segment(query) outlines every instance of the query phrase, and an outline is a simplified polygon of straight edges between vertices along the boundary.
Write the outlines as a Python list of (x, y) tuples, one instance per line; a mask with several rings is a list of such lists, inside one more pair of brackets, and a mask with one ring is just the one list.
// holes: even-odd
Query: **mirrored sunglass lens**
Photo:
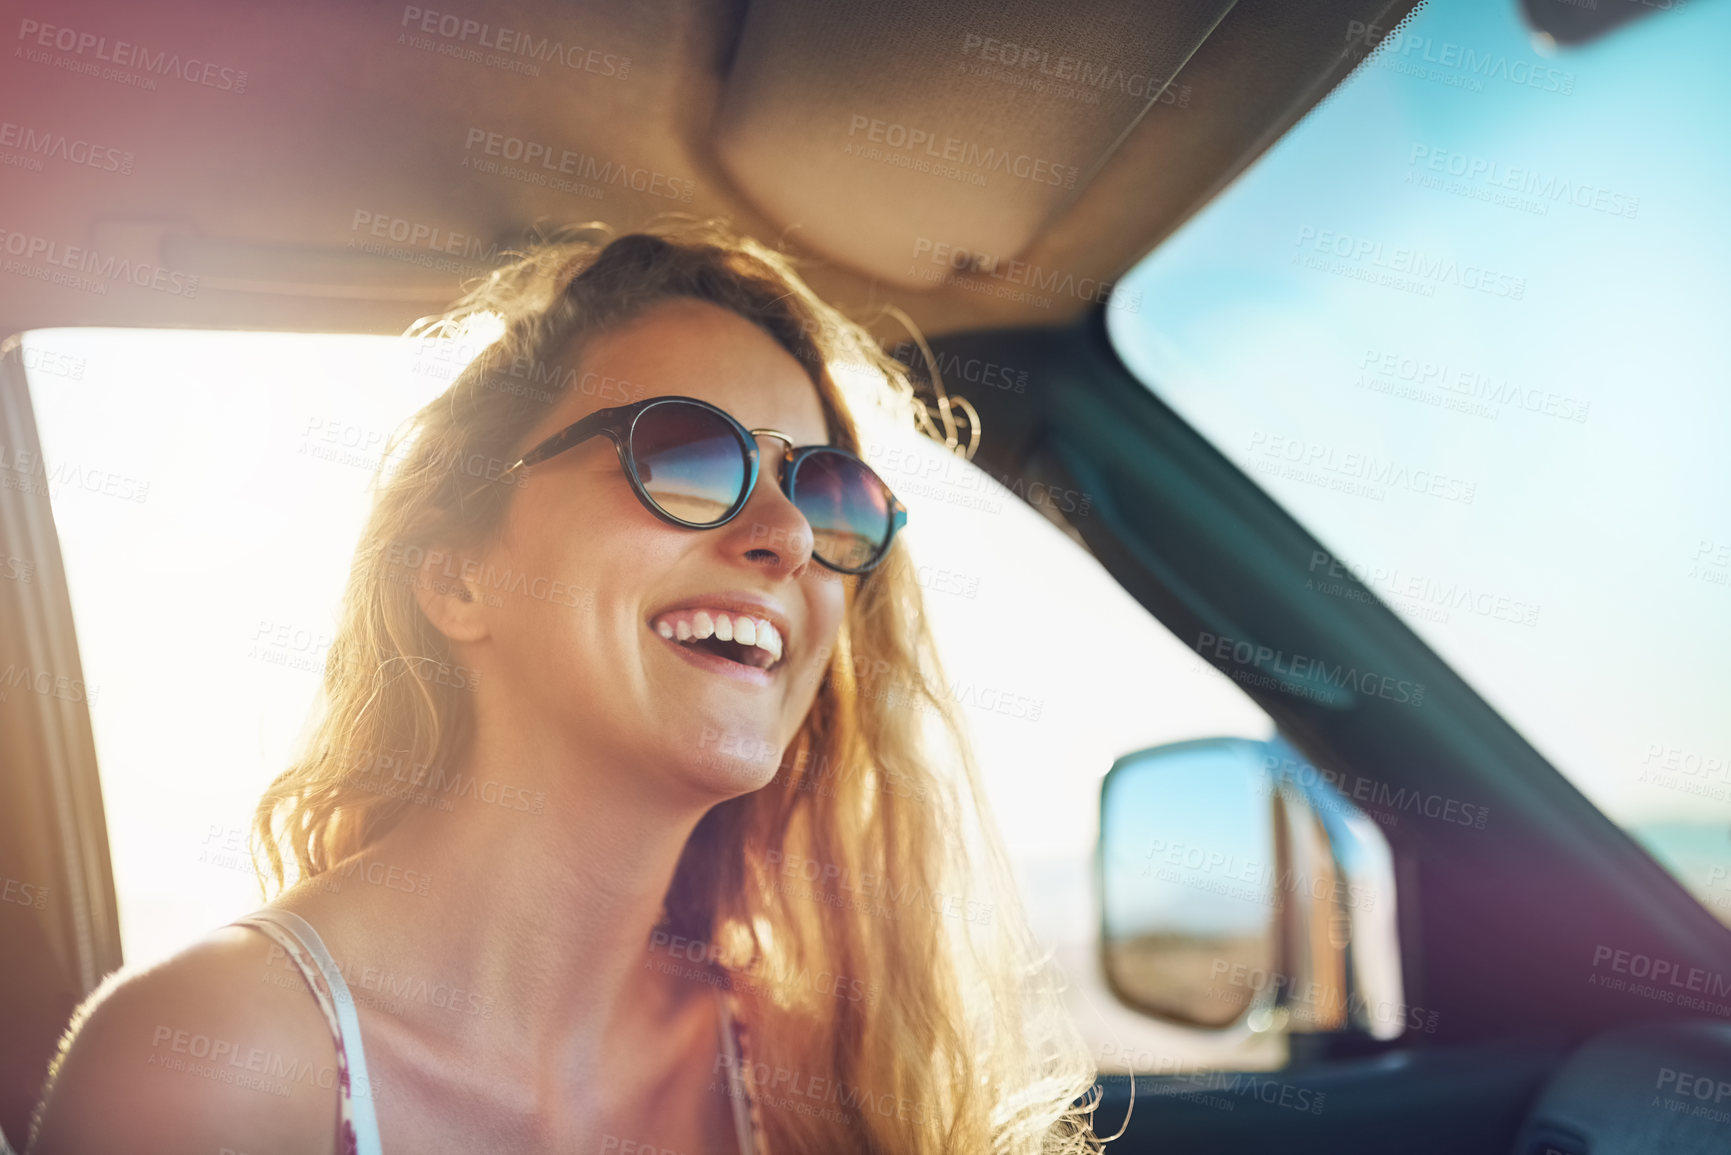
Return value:
[(793, 484), (793, 502), (809, 522), (814, 534), (814, 554), (840, 569), (855, 570), (872, 562), (884, 547), (892, 526), (891, 496), (865, 464), (851, 455), (840, 452), (818, 452), (802, 459)]
[(683, 521), (700, 524), (717, 523), (737, 503), (746, 485), (747, 465), (741, 443), (731, 426), (719, 415), (691, 404), (670, 403), (653, 406), (640, 415), (631, 434), (632, 452), (643, 488), (663, 511)]

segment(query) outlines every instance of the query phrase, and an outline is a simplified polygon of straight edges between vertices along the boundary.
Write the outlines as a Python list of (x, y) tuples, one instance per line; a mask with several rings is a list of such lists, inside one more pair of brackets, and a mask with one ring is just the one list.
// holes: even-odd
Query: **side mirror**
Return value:
[(1401, 983), (1391, 854), (1380, 830), (1287, 742), (1223, 738), (1177, 743), (1118, 758), (1102, 785), (1098, 875), (1101, 923), (1101, 959), (1108, 985), (1123, 1002), (1150, 1015), (1192, 1027), (1220, 1029), (1242, 1022), (1252, 1030), (1326, 1034), (1380, 1042), (1395, 1038), (1408, 1024)]

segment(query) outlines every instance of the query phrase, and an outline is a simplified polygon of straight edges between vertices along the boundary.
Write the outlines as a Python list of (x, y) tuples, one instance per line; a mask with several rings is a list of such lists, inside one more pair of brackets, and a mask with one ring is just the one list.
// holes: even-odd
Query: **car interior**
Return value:
[[(816, 292), (863, 320), (934, 389), (960, 396), (952, 445), (982, 431), (970, 459), (1088, 555), (1148, 616), (1267, 715), (1271, 736), (1129, 749), (1095, 770), (1099, 837), (1088, 860), (1090, 953), (1071, 975), (1124, 1022), (1155, 1021), (1169, 1038), (1280, 1038), (1277, 1051), (1246, 1061), (1100, 1048), (1096, 1128), (1122, 1151), (1582, 1155), (1731, 1152), (1731, 932), (1361, 578), (1335, 574), (1351, 596), (1316, 598), (1305, 585), (1330, 547), (1126, 364), (1110, 332), (1130, 273), (1221, 196), (1440, 0), (1188, 0), (898, 4), (874, 0), (473, 0), (415, 5), (316, 0), (297, 6), (8, 2), (13, 51), (0, 85), (1, 174), (0, 448), (14, 463), (42, 455), (24, 333), (91, 328), (396, 336), (545, 225), (602, 219), (621, 231), (670, 211), (720, 219), (795, 254)], [(76, 1006), (126, 959), (90, 695), (39, 690), (0, 696), (0, 1143), (22, 1152), (50, 1060)], [(1137, 929), (1162, 899), (1128, 864), (1167, 834), (1161, 799), (1194, 798), (1199, 831), (1226, 813), (1285, 870), (1326, 880), (1257, 925), (1253, 944), (1222, 931), (1202, 952)], [(82, 682), (81, 642), (54, 510), (18, 485), (0, 489), (0, 553), (31, 562), (34, 580), (0, 580), (0, 665)], [(1624, 0), (1480, 0), (1515, 14), (1549, 53), (1596, 52), (1685, 6)], [(1410, 795), (1468, 800), (1491, 820), (1377, 822), (1372, 801)], [(1424, 694), (1319, 691), (1285, 656), (1312, 656)], [(1223, 959), (1238, 950), (1277, 982), (1245, 984)], [(975, 365), (1011, 366), (1015, 389), (978, 380)], [(1676, 989), (1679, 998), (1630, 997), (1631, 980)], [(85, 143), (84, 162), (53, 156), (59, 138)], [(1196, 877), (1154, 872), (1193, 897)], [(1082, 510), (1051, 495), (1087, 494)]]

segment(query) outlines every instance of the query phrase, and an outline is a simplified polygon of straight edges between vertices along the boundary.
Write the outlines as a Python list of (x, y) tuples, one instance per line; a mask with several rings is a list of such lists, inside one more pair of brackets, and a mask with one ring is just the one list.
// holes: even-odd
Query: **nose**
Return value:
[(732, 544), (746, 561), (785, 571), (791, 576), (803, 575), (811, 561), (815, 542), (809, 522), (783, 493), (780, 482), (792, 441), (784, 434), (771, 430), (751, 430), (753, 437), (759, 441), (762, 451), (756, 485), (745, 507), (730, 525)]

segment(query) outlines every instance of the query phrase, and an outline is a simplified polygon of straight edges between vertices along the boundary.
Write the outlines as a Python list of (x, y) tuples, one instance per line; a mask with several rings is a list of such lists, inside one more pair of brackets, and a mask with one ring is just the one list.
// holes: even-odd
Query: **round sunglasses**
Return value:
[(783, 442), (779, 489), (806, 519), (814, 535), (813, 555), (823, 566), (844, 574), (865, 574), (882, 561), (897, 531), (905, 525), (907, 510), (886, 485), (856, 454), (827, 445), (796, 447), (787, 435), (772, 429), (747, 429), (727, 412), (707, 402), (685, 396), (663, 396), (596, 411), (537, 444), (501, 476), (500, 480), (601, 435), (613, 442), (626, 475), (639, 501), (660, 519), (685, 528), (713, 529), (733, 520), (746, 505), (758, 479), (760, 451), (755, 438), (768, 435)]

